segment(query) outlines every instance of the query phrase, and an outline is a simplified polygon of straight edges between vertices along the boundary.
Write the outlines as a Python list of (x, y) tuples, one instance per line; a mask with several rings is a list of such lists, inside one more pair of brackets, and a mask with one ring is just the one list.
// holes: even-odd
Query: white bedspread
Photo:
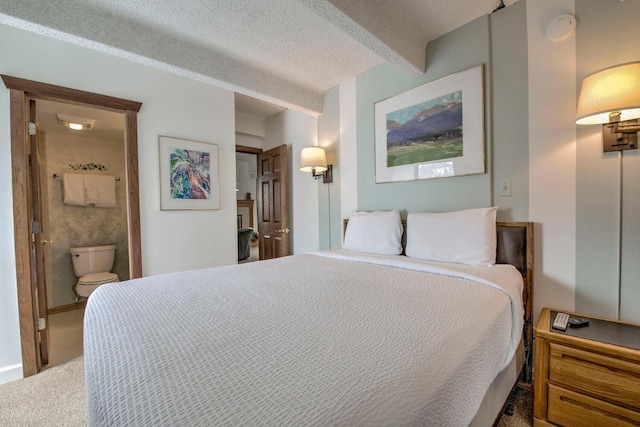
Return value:
[[(301, 255), (248, 264), (164, 275), (105, 285), (92, 294), (85, 313), (85, 358), (89, 424), (97, 426), (153, 425), (368, 426), (412, 425), (461, 426), (470, 423), (490, 383), (510, 359), (522, 331), (521, 275), (511, 266), (477, 267), (432, 265), (399, 257), (352, 256), (347, 250), (329, 253)], [(423, 271), (432, 267), (436, 274)]]

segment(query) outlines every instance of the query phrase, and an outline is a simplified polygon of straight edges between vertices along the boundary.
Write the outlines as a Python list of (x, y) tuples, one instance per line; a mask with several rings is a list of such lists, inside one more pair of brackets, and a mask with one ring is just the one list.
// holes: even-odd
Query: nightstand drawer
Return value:
[(559, 425), (568, 427), (573, 426), (579, 427), (584, 426), (598, 426), (617, 427), (638, 426), (640, 423), (640, 413), (587, 396), (549, 384), (548, 387), (548, 410), (547, 419), (548, 421)]
[(549, 373), (548, 379), (553, 382), (619, 403), (640, 409), (640, 368), (638, 364), (615, 358), (554, 343), (550, 343)]

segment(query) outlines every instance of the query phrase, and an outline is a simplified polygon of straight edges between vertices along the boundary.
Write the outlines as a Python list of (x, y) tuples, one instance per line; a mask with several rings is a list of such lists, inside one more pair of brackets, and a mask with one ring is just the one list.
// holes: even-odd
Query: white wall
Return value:
[(257, 164), (257, 154), (241, 153), (236, 153), (236, 181), (238, 190), (236, 194), (238, 200), (245, 200), (247, 192), (251, 194), (251, 199), (256, 201)]
[[(0, 25), (0, 73), (86, 91), (143, 102), (138, 118), (141, 236), (143, 272), (145, 276), (174, 271), (236, 263), (235, 138), (233, 93), (135, 63), (23, 31)], [(220, 168), (220, 210), (188, 211), (160, 211), (158, 144), (158, 135), (164, 135), (219, 144)], [(8, 90), (0, 88), (0, 236), (0, 268), (4, 278), (0, 284), (0, 383), (21, 377), (21, 367), (13, 234), (9, 107)]]
[(576, 201), (576, 131), (575, 127), (576, 95), (576, 51), (575, 34), (560, 42), (550, 42), (541, 31), (553, 17), (568, 13), (575, 14), (574, 0), (528, 0), (527, 4), (529, 68), (529, 165), (530, 169), (529, 220), (536, 223), (535, 235), (534, 308), (535, 322), (543, 306), (572, 311), (575, 307)]
[[(612, 318), (633, 323), (640, 323), (640, 311), (637, 306), (640, 299), (640, 264), (637, 257), (640, 249), (640, 151), (636, 149), (620, 152), (602, 152), (602, 125), (577, 126), (577, 166), (576, 311), (583, 313)], [(638, 60), (638, 51), (635, 47), (640, 46), (640, 32), (637, 28), (637, 19), (640, 15), (640, 1), (618, 1), (605, 4), (600, 0), (576, 0), (576, 12), (579, 24), (576, 36), (578, 88), (584, 77), (601, 69)]]
[[(318, 146), (324, 148), (328, 165), (332, 165), (332, 183), (324, 183), (322, 179), (318, 178), (319, 212), (319, 250), (325, 250), (342, 247), (342, 233), (341, 196), (342, 180), (341, 175), (343, 162), (340, 156), (340, 86), (335, 86), (323, 94), (323, 114), (318, 117)], [(355, 169), (355, 162), (350, 168)]]
[(284, 144), (288, 146), (290, 181), (290, 199), (296, 203), (289, 203), (290, 211), (290, 221), (292, 253), (299, 254), (319, 249), (318, 182), (311, 177), (309, 173), (300, 172), (299, 168), (300, 152), (304, 147), (317, 144), (317, 118), (303, 113), (291, 110), (287, 110), (266, 120), (266, 136), (262, 147), (264, 151)]
[(12, 191), (11, 147), (7, 140), (9, 129), (8, 111), (9, 107), (8, 92), (0, 89), (0, 165), (0, 226), (0, 270), (3, 278), (0, 283), (0, 384), (22, 378), (22, 365), (18, 311), (16, 274), (14, 245)]
[(242, 112), (237, 112), (235, 118), (236, 132), (248, 135), (252, 135), (261, 138), (265, 138), (265, 119), (248, 113)]
[(341, 206), (341, 218), (348, 218), (353, 211), (357, 210), (358, 203), (357, 190), (358, 186), (357, 175), (357, 142), (356, 119), (356, 79), (354, 78), (340, 85), (340, 136), (339, 155), (341, 170), (341, 198), (340, 202)]
[(266, 135), (265, 119), (251, 114), (240, 112), (236, 112), (235, 120), (236, 132), (236, 145), (238, 145), (255, 148), (262, 148), (262, 142)]
[(254, 148), (262, 148), (262, 144), (263, 138), (258, 136), (236, 132), (236, 144), (239, 145)]

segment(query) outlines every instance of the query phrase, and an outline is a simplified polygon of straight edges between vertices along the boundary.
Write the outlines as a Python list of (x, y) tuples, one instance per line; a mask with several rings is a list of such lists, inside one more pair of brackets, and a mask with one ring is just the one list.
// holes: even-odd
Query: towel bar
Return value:
[[(58, 174), (53, 174), (53, 179), (56, 180), (60, 180), (62, 177)], [(120, 177), (115, 177), (115, 181), (119, 181), (121, 180)]]

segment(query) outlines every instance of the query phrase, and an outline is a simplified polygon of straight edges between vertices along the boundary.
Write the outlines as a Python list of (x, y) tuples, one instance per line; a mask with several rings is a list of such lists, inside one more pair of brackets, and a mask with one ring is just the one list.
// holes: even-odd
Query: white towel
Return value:
[(100, 198), (99, 175), (84, 175), (84, 201), (85, 205), (95, 205), (100, 202)]
[(99, 201), (96, 205), (96, 207), (116, 207), (116, 196), (115, 177), (110, 175), (103, 175), (99, 177), (99, 181), (98, 185), (99, 189)]
[(73, 205), (84, 206), (85, 204), (84, 179), (82, 174), (72, 174), (64, 173), (62, 182), (63, 186), (63, 203)]

